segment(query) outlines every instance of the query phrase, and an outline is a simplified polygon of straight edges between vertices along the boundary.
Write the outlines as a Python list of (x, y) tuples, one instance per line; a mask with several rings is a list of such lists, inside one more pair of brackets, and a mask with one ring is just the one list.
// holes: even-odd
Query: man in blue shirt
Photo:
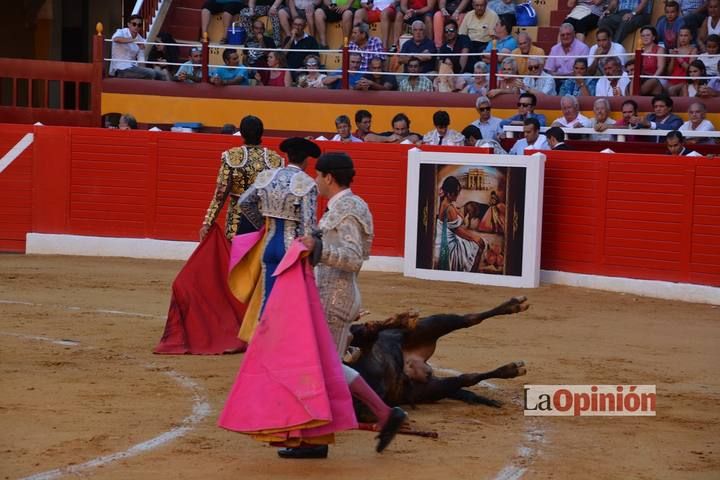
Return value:
[(403, 44), (400, 53), (404, 55), (398, 56), (398, 63), (403, 64), (405, 73), (407, 70), (407, 64), (412, 57), (418, 58), (421, 62), (420, 69), (420, 73), (426, 73), (436, 69), (436, 58), (427, 54), (437, 52), (434, 42), (428, 38), (425, 33), (425, 25), (423, 21), (417, 20), (412, 23), (412, 34), (413, 38), (407, 41)]
[(225, 49), (222, 54), (223, 60), (227, 67), (223, 67), (215, 68), (210, 71), (210, 83), (217, 85), (249, 85), (249, 72), (247, 68), (241, 65), (239, 55), (235, 49)]

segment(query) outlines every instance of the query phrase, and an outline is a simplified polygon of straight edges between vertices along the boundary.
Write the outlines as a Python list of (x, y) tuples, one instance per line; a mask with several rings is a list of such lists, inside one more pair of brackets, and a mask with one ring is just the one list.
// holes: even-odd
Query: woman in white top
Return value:
[(298, 78), (298, 87), (305, 88), (327, 88), (327, 84), (336, 80), (334, 79), (328, 79), (326, 74), (319, 72), (320, 61), (318, 56), (314, 55), (308, 55), (304, 61), (304, 65), (308, 72), (301, 74)]
[[(700, 102), (696, 102), (691, 104), (688, 111), (689, 120), (682, 125), (679, 130), (682, 132), (698, 131), (702, 132), (707, 131), (715, 131), (713, 124), (705, 118), (706, 116), (706, 106)], [(715, 140), (711, 138), (697, 137), (686, 137), (686, 143), (690, 144), (699, 143), (715, 143)]]

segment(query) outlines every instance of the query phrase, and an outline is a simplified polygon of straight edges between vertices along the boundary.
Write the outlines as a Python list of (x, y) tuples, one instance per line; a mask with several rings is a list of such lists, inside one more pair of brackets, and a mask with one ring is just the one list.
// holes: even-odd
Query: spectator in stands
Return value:
[(485, 96), (481, 96), (477, 98), (475, 105), (479, 116), (479, 118), (471, 123), (471, 125), (476, 127), (480, 130), (482, 139), (491, 140), (498, 140), (502, 131), (501, 123), (501, 119), (491, 115), (491, 102), (489, 98)]
[[(708, 84), (700, 87), (700, 97), (707, 98), (712, 97), (716, 97), (720, 96), (720, 76), (716, 75), (714, 78), (710, 79)], [(720, 60), (716, 67), (720, 72)]]
[(603, 13), (603, 16), (598, 23), (598, 28), (606, 28), (613, 32), (613, 41), (617, 43), (622, 43), (627, 36), (642, 26), (650, 23), (653, 0), (610, 0), (608, 7)]
[(304, 65), (308, 72), (299, 75), (297, 85), (302, 88), (327, 88), (328, 84), (332, 83), (334, 80), (329, 78), (326, 74), (319, 71), (320, 61), (318, 56), (314, 55), (308, 55), (305, 59)]
[[(688, 112), (689, 120), (684, 123), (679, 129), (682, 132), (707, 132), (716, 130), (712, 122), (706, 119), (707, 108), (702, 102), (694, 102), (689, 107)], [(707, 143), (711, 144), (716, 143), (714, 139), (707, 137), (688, 137), (685, 143)]]
[(501, 64), (501, 72), (498, 76), (498, 81), (497, 88), (488, 91), (487, 96), (493, 98), (499, 95), (508, 94), (519, 94), (523, 85), (522, 80), (517, 75), (517, 67), (513, 58), (509, 57), (503, 60)]
[(466, 87), (465, 80), (460, 76), (456, 77), (454, 76), (453, 66), (451, 58), (447, 57), (445, 58), (441, 58), (438, 69), (438, 74), (433, 81), (433, 89), (437, 92), (459, 92)]
[(378, 134), (368, 133), (365, 138), (365, 142), (382, 143), (401, 143), (406, 141), (415, 144), (421, 141), (422, 137), (418, 134), (410, 131), (410, 119), (403, 113), (398, 113), (393, 118), (391, 122), (392, 130)]
[(252, 24), (252, 30), (248, 34), (246, 41), (247, 53), (246, 61), (248, 66), (253, 67), (267, 67), (267, 59), (268, 51), (258, 50), (256, 49), (275, 49), (278, 47), (272, 37), (265, 35), (265, 23), (259, 20), (255, 20)]
[[(629, 59), (625, 64), (624, 71), (627, 76), (629, 80), (629, 83), (627, 87), (627, 95), (630, 96), (635, 95), (633, 83), (634, 76), (635, 64), (634, 59)], [(598, 87), (596, 85), (596, 92), (598, 91)]]
[(575, 37), (574, 27), (571, 24), (565, 23), (560, 26), (559, 33), (560, 41), (551, 48), (550, 55), (545, 66), (545, 70), (552, 75), (557, 76), (569, 76), (573, 74), (573, 66), (575, 57), (587, 57), (589, 51), (589, 47)]
[(701, 96), (702, 87), (708, 85), (708, 80), (700, 77), (706, 77), (707, 73), (705, 69), (705, 65), (699, 60), (694, 60), (689, 64), (685, 73), (689, 78), (678, 85), (673, 85), (669, 87), (669, 95), (673, 96), (692, 97)]
[[(459, 23), (464, 17), (471, 0), (438, 0), (438, 10), (434, 13), (433, 20), (433, 37), (437, 48), (442, 52), (441, 46), (443, 45), (443, 41), (448, 43), (447, 34), (443, 35), (443, 31), (447, 32), (448, 25), (452, 22), (454, 25), (454, 38), (458, 37), (457, 32)], [(463, 35), (467, 40), (469, 50), (469, 38)]]
[(436, 145), (464, 146), (465, 142), (465, 137), (459, 132), (449, 128), (450, 122), (450, 115), (445, 111), (440, 110), (435, 112), (433, 115), (433, 124), (436, 128), (424, 135), (422, 142), (423, 144)]
[(531, 93), (537, 96), (545, 95), (554, 96), (556, 93), (556, 83), (553, 77), (543, 70), (543, 59), (539, 57), (532, 57), (528, 59), (527, 69), (528, 67), (528, 74), (522, 80), (522, 91)]
[(117, 30), (112, 37), (112, 59), (109, 69), (108, 75), (123, 78), (166, 80), (165, 74), (152, 68), (143, 67), (138, 64), (145, 62), (144, 48), (145, 50), (145, 40), (139, 33), (142, 23), (142, 17), (138, 15), (132, 15), (127, 23), (127, 27)]
[(353, 135), (358, 138), (364, 141), (365, 138), (368, 134), (373, 133), (371, 129), (372, 118), (372, 114), (366, 110), (362, 109), (355, 112), (355, 123), (357, 128)]
[[(652, 97), (652, 104), (654, 112), (647, 115), (637, 124), (639, 128), (644, 128), (656, 130), (676, 130), (680, 128), (683, 123), (682, 119), (676, 115), (672, 113), (673, 102), (671, 98), (663, 94)], [(659, 142), (660, 137), (657, 138)]]
[(656, 24), (656, 28), (658, 35), (658, 44), (667, 50), (675, 49), (678, 45), (677, 41), (680, 29), (684, 26), (684, 21), (680, 16), (680, 5), (674, 0), (670, 0), (665, 3), (664, 11), (665, 15), (659, 18)]
[(190, 51), (190, 55), (189, 60), (180, 66), (174, 77), (174, 80), (189, 83), (200, 83), (202, 80), (202, 69), (201, 65), (202, 61), (202, 55), (200, 47), (193, 47)]
[(412, 56), (407, 64), (407, 72), (409, 75), (402, 77), (398, 83), (398, 91), (405, 92), (433, 92), (433, 83), (428, 77), (421, 75), (421, 64), (419, 59)]
[(418, 21), (422, 23), (425, 28), (423, 30), (423, 37), (427, 37), (434, 46), (432, 40), (433, 30), (432, 19), (436, 4), (436, 0), (400, 0), (398, 8), (400, 12), (395, 16), (394, 33), (394, 45), (399, 45), (399, 38), (403, 32), (405, 24), (410, 25), (413, 32), (413, 37), (415, 37), (415, 25)]
[(489, 88), (488, 72), (489, 68), (485, 62), (479, 61), (475, 63), (473, 73), (472, 82), (467, 84), (467, 86), (463, 89), (463, 93), (469, 93), (479, 95), (487, 95)]
[[(638, 114), (639, 105), (633, 100), (626, 100), (621, 107), (622, 119), (616, 123), (615, 128), (623, 128), (634, 129), (638, 128), (638, 124), (643, 120)], [(635, 135), (626, 136), (626, 141), (630, 142), (639, 141), (644, 141), (643, 137)]]
[(578, 99), (574, 96), (566, 95), (560, 98), (560, 105), (562, 113), (562, 116), (556, 119), (551, 125), (571, 128), (586, 128), (590, 127), (591, 123), (590, 119), (586, 117), (580, 112)]
[(219, 42), (223, 44), (227, 42), (226, 34), (232, 20), (233, 16), (239, 14), (243, 7), (243, 2), (234, 0), (209, 0), (204, 3), (201, 9), (201, 36), (200, 41), (202, 41), (204, 33), (208, 32), (209, 23), (212, 15), (222, 14), (223, 36)]
[(263, 79), (259, 72), (256, 75), (256, 80), (259, 85), (282, 87), (288, 87), (292, 86), (292, 77), (289, 71), (284, 69), (288, 67), (286, 61), (284, 54), (280, 51), (269, 52), (267, 61), (268, 67), (275, 70), (270, 70), (266, 80)]
[[(176, 44), (175, 39), (168, 32), (160, 32), (158, 35), (158, 42), (163, 43), (159, 45), (153, 45), (147, 57), (148, 64), (156, 71), (161, 71), (166, 80), (171, 80), (178, 67), (177, 65), (165, 65), (168, 64), (175, 64), (179, 63), (179, 58), (178, 47), (174, 45), (161, 45), (164, 44)], [(159, 62), (154, 64), (151, 62)]]
[(551, 150), (571, 150), (570, 147), (565, 144), (565, 133), (561, 127), (553, 126), (546, 130), (545, 135), (547, 139), (548, 144)]
[(678, 156), (686, 156), (693, 152), (685, 147), (685, 139), (683, 135), (680, 131), (676, 130), (672, 130), (666, 134), (665, 138), (667, 150), (667, 155)]
[[(590, 127), (599, 132), (603, 132), (606, 130), (615, 126), (616, 122), (610, 115), (611, 113), (611, 109), (609, 101), (605, 98), (597, 98), (593, 105), (594, 118), (591, 119)], [(599, 134), (591, 134), (588, 139), (596, 141), (613, 141), (613, 136), (609, 134)]]
[(396, 16), (396, 4), (395, 0), (361, 0), (361, 7), (356, 10), (354, 15), (353, 24), (362, 22), (372, 24), (380, 22), (380, 26), (381, 34), (380, 38), (384, 49), (389, 49), (391, 43), (395, 37), (393, 37), (393, 28)]
[(461, 23), (459, 29), (459, 34), (466, 35), (471, 39), (471, 47), (470, 49), (472, 53), (478, 53), (482, 52), (490, 41), (495, 26), (498, 20), (498, 16), (494, 11), (487, 9), (487, 0), (472, 0), (472, 5), (473, 11), (466, 14)]
[(138, 128), (136, 118), (132, 115), (127, 113), (120, 116), (118, 124), (118, 130), (134, 130)]
[[(677, 77), (682, 77), (688, 75), (688, 69), (692, 61), (696, 59), (697, 55), (697, 49), (690, 43), (692, 38), (692, 33), (689, 28), (684, 27), (679, 30), (677, 40), (677, 48), (671, 49), (669, 53), (674, 54), (688, 55), (683, 57), (671, 57), (669, 60), (669, 68), (670, 76)], [(687, 79), (675, 78), (668, 81), (668, 92), (672, 95), (676, 92), (682, 89), (682, 85), (687, 85)]]
[[(283, 44), (283, 49), (290, 50), (287, 54), (287, 66), (292, 69), (302, 68), (306, 57), (311, 54), (318, 56), (318, 52), (314, 51), (319, 49), (319, 45), (315, 38), (309, 35), (305, 30), (307, 22), (303, 17), (293, 18), (291, 33), (285, 40)], [(295, 74), (292, 78), (295, 78), (299, 75)]]
[(247, 68), (240, 64), (240, 58), (236, 49), (227, 48), (223, 50), (222, 57), (226, 67), (213, 68), (210, 72), (210, 83), (220, 86), (227, 85), (249, 85), (250, 81), (250, 74)]
[(233, 125), (235, 124), (227, 123), (221, 127), (220, 134), (222, 134), (233, 135), (236, 131), (236, 127)]
[(496, 13), (499, 17), (504, 18), (512, 25), (516, 25), (516, 13), (515, 11), (516, 7), (515, 0), (489, 0), (488, 8)]
[(482, 56), (485, 62), (490, 63), (490, 54), (494, 45), (499, 55), (498, 57), (500, 61), (505, 57), (499, 54), (506, 53), (510, 53), (518, 47), (517, 41), (511, 34), (513, 24), (508, 19), (508, 17), (500, 17), (494, 27), (493, 40), (495, 41), (488, 43), (483, 51), (486, 55)]
[(394, 75), (386, 74), (383, 73), (383, 61), (379, 58), (374, 58), (370, 61), (369, 72), (359, 79), (355, 85), (355, 90), (383, 90), (390, 91), (397, 90), (398, 86), (397, 81)]
[(522, 93), (519, 98), (517, 103), (518, 113), (508, 119), (501, 121), (501, 127), (508, 125), (523, 125), (525, 120), (529, 118), (537, 119), (539, 126), (546, 126), (546, 120), (545, 116), (534, 112), (535, 107), (537, 104), (537, 97), (531, 93)]
[(260, 17), (266, 16), (270, 18), (272, 28), (273, 38), (276, 45), (280, 45), (282, 41), (283, 36), (291, 36), (291, 31), (284, 31), (279, 19), (279, 13), (284, 0), (248, 0), (248, 6), (240, 11), (240, 20), (247, 33), (250, 32), (253, 21)]
[(382, 41), (377, 37), (371, 37), (369, 24), (361, 22), (354, 25), (352, 32), (352, 38), (348, 46), (350, 51), (358, 51), (361, 57), (360, 71), (368, 71), (370, 60), (376, 57), (384, 59), (384, 55), (381, 54), (384, 52)]
[(697, 44), (700, 51), (708, 51), (707, 42), (711, 35), (720, 35), (720, 0), (707, 0), (707, 9), (708, 15), (703, 22), (700, 28), (697, 40)]
[(594, 95), (605, 97), (614, 96), (624, 96), (629, 95), (628, 89), (630, 85), (631, 80), (626, 73), (622, 71), (619, 57), (608, 57), (604, 59), (604, 67), (605, 75), (598, 80), (595, 86)]
[(362, 90), (363, 88), (358, 88), (358, 82), (363, 79), (364, 73), (362, 73), (361, 68), (362, 58), (360, 52), (353, 52), (349, 54), (348, 67), (349, 72), (348, 75), (348, 87), (351, 89), (355, 89)]
[(575, 59), (573, 70), (576, 77), (575, 79), (565, 79), (561, 85), (558, 95), (562, 96), (569, 95), (577, 97), (578, 96), (595, 96), (597, 80), (592, 78), (584, 78), (588, 75), (587, 68), (587, 58), (579, 57)]
[(408, 71), (407, 65), (411, 58), (417, 58), (421, 63), (420, 73), (425, 73), (435, 70), (436, 58), (429, 55), (437, 52), (434, 44), (431, 39), (427, 38), (425, 33), (426, 27), (422, 20), (416, 20), (411, 24), (412, 32), (412, 38), (404, 43), (400, 51), (403, 55), (397, 57), (398, 63), (405, 65), (404, 72)]
[(337, 134), (331, 138), (331, 141), (335, 141), (348, 143), (357, 142), (362, 142), (362, 140), (356, 137), (351, 134), (351, 129), (350, 118), (346, 115), (341, 115), (336, 118), (335, 122)]
[(604, 63), (608, 57), (597, 57), (603, 55), (614, 55), (619, 59), (621, 67), (625, 65), (627, 59), (625, 54), (627, 53), (623, 45), (611, 41), (611, 33), (607, 28), (601, 28), (596, 33), (596, 44), (590, 48), (588, 59), (589, 59), (588, 72), (589, 75), (604, 75)]
[(710, 8), (710, 3), (714, 0), (679, 0), (681, 9), (681, 13), (684, 23), (695, 32), (700, 28), (704, 21), (708, 16)]
[(297, 18), (302, 18), (306, 21), (308, 32), (310, 36), (315, 36), (315, 12), (316, 6), (313, 0), (286, 0), (287, 6), (279, 10), (278, 14), (280, 23), (284, 32), (292, 32), (291, 22)]
[(465, 146), (477, 146), (482, 140), (482, 135), (480, 131), (475, 125), (469, 125), (463, 129), (461, 133), (465, 138)]
[[(666, 59), (662, 56), (656, 56), (644, 55), (641, 67), (641, 75), (651, 77), (642, 79), (641, 84), (640, 95), (659, 95), (667, 84), (667, 80), (656, 77), (665, 75), (666, 67)], [(664, 54), (665, 50), (657, 44), (657, 32), (655, 28), (649, 25), (641, 27), (640, 34), (643, 53), (660, 54)]]
[[(439, 49), (439, 53), (466, 54), (470, 53), (470, 40), (468, 36), (458, 34), (458, 22), (452, 18), (446, 21), (444, 29), (444, 36), (436, 38), (436, 44), (438, 38), (442, 39)], [(452, 60), (454, 74), (468, 71), (467, 65), (468, 63), (468, 55), (456, 56), (448, 57)]]
[(562, 22), (571, 24), (574, 28), (577, 39), (581, 41), (585, 41), (585, 36), (588, 32), (597, 28), (598, 21), (603, 14), (604, 9), (607, 4), (607, 0), (568, 0), (567, 7), (573, 9)]
[(518, 74), (523, 75), (527, 75), (528, 73), (527, 63), (529, 57), (536, 56), (541, 57), (545, 55), (545, 51), (541, 48), (534, 45), (533, 46), (532, 39), (528, 33), (523, 31), (518, 34), (518, 47), (512, 51), (512, 54), (517, 55), (524, 55), (524, 57), (514, 57), (517, 65)]
[(548, 150), (550, 147), (545, 136), (540, 133), (540, 124), (537, 118), (526, 118), (523, 122), (523, 128), (524, 138), (517, 140), (513, 146), (509, 153), (513, 155), (524, 155), (525, 150)]
[(720, 61), (720, 35), (712, 35), (707, 38), (706, 45), (706, 52), (698, 56), (698, 60), (702, 61), (704, 65), (708, 76), (718, 76), (719, 74), (717, 66)]

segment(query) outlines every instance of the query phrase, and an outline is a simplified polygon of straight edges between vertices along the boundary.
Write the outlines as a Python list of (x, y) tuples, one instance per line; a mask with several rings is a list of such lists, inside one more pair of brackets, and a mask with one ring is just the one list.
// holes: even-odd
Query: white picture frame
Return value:
[[(427, 152), (415, 147), (408, 152), (405, 236), (404, 275), (424, 279), (524, 288), (534, 288), (539, 286), (543, 191), (545, 156), (539, 153), (528, 156)], [(449, 191), (453, 189), (451, 180), (447, 185), (442, 183), (450, 176), (454, 176), (460, 185), (460, 192), (453, 195), (457, 201), (464, 193), (466, 202), (461, 205), (449, 204), (451, 195), (446, 196), (442, 187), (446, 185)], [(473, 208), (483, 215), (472, 218)], [(478, 203), (467, 198), (488, 199)], [(447, 228), (451, 223), (455, 225), (454, 231)], [(452, 216), (456, 217), (452, 223), (446, 220)]]

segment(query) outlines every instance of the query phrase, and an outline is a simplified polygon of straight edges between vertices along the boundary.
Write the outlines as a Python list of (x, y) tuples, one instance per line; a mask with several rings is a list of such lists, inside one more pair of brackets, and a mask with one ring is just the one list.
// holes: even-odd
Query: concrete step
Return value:
[(538, 42), (549, 42), (556, 43), (558, 40), (558, 35), (559, 27), (539, 27), (537, 37)]
[(193, 8), (200, 10), (205, 2), (204, 0), (173, 0), (173, 5), (172, 3), (171, 10), (178, 7)]
[(173, 5), (165, 20), (165, 25), (193, 26), (197, 26), (199, 27), (201, 18), (200, 9), (197, 9), (185, 7), (176, 7)]

